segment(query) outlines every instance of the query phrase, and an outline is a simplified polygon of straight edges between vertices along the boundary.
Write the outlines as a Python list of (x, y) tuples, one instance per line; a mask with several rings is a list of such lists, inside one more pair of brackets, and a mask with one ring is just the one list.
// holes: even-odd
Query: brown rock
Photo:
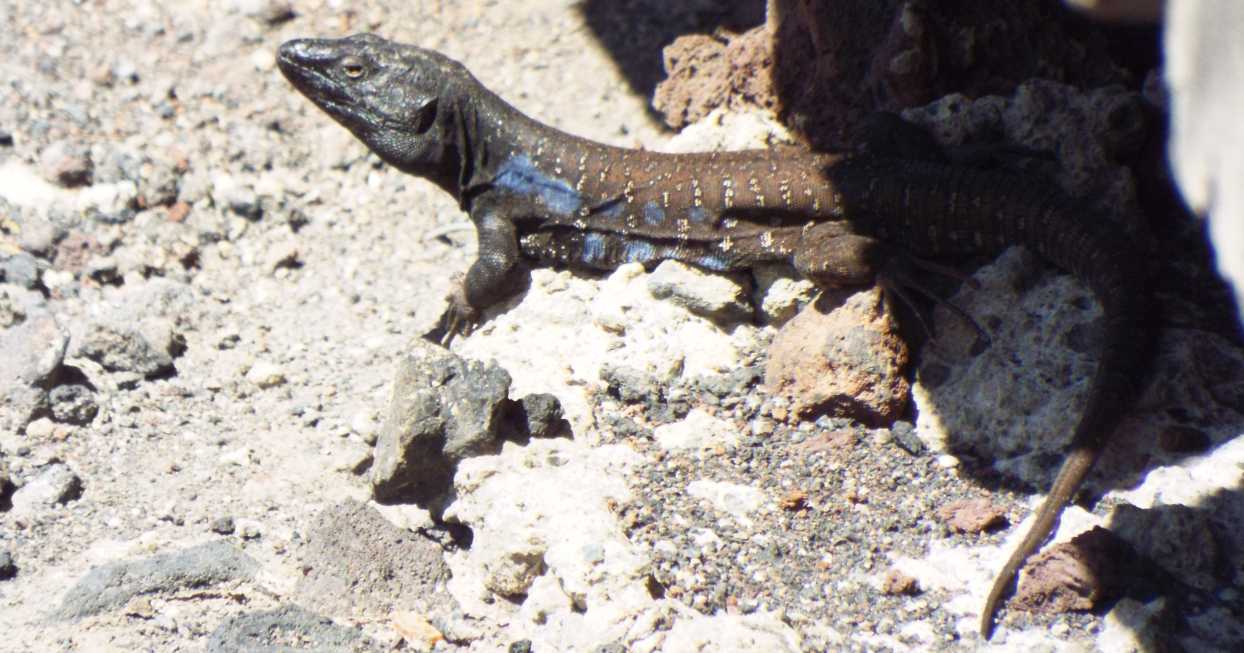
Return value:
[(773, 83), (773, 39), (770, 32), (761, 26), (725, 42), (707, 35), (695, 34), (680, 37), (664, 49), (664, 65), (667, 77), (654, 91), (653, 106), (664, 114), (667, 124), (676, 129), (699, 120), (716, 108), (725, 105), (735, 109), (757, 108), (775, 110), (777, 97)]
[(396, 611), (389, 616), (390, 622), (394, 629), (414, 651), (429, 651), (434, 650), (437, 644), (445, 639), (444, 635), (433, 625), (429, 622), (426, 616), (414, 611)]
[(972, 97), (1010, 93), (1018, 83), (1036, 77), (1077, 85), (1097, 86), (1128, 80), (1126, 67), (1144, 63), (1145, 52), (1126, 53), (1138, 61), (1129, 62), (1110, 50), (1102, 26), (1089, 24), (1059, 4), (1041, 0), (1017, 0), (1003, 4), (988, 0), (963, 0), (954, 11), (940, 11), (906, 0), (775, 0), (766, 23), (726, 42), (702, 35), (677, 39), (666, 51), (666, 80), (658, 87), (654, 104), (676, 128), (721, 105), (738, 108), (750, 105), (773, 109), (819, 149), (841, 148), (848, 139), (848, 128), (869, 112), (907, 108), (956, 92)]
[(871, 425), (887, 424), (898, 418), (906, 407), (910, 386), (902, 372), (909, 359), (909, 349), (898, 333), (897, 324), (885, 310), (880, 288), (849, 294), (843, 291), (826, 292), (783, 327), (773, 341), (764, 380), (771, 393), (789, 399), (792, 413), (797, 416), (827, 414), (854, 418)]
[(68, 141), (58, 141), (49, 145), (41, 152), (39, 163), (42, 175), (49, 181), (64, 187), (77, 187), (91, 184), (93, 164), (90, 158), (89, 150), (85, 145)]
[(841, 429), (818, 435), (801, 443), (799, 448), (808, 453), (816, 453), (823, 452), (844, 455), (853, 449), (858, 440), (856, 433), (851, 430)]
[(183, 222), (190, 213), (191, 207), (187, 202), (176, 202), (168, 208), (168, 221), (178, 223)]
[(882, 582), (881, 590), (884, 594), (891, 595), (896, 595), (913, 596), (919, 594), (921, 590), (916, 579), (895, 568), (891, 568), (886, 574)]
[(57, 269), (79, 274), (87, 268), (87, 264), (96, 256), (106, 252), (107, 248), (91, 235), (78, 231), (72, 231), (57, 244), (54, 260), (54, 264)]
[(954, 502), (943, 506), (937, 510), (937, 516), (955, 533), (979, 533), (1004, 526), (1007, 522), (1005, 511), (1000, 507), (995, 505), (986, 499), (971, 499)]
[(1066, 542), (1046, 549), (1025, 565), (1018, 590), (1009, 605), (1015, 608), (1033, 612), (1058, 613), (1073, 611), (1089, 611), (1120, 594), (1125, 586), (1136, 556), (1125, 543), (1108, 530), (1097, 527)]
[(806, 507), (808, 495), (805, 491), (798, 489), (793, 489), (787, 493), (779, 500), (779, 504), (782, 509), (790, 511), (797, 511)]

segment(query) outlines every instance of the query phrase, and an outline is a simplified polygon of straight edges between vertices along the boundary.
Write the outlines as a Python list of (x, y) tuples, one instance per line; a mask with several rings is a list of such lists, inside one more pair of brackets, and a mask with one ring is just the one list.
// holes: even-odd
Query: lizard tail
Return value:
[(1022, 565), (1044, 542), (1056, 528), (1063, 510), (1071, 501), (1075, 493), (1095, 462), (1101, 450), (1090, 447), (1080, 447), (1068, 453), (1050, 492), (1036, 513), (1036, 519), (1021, 542), (1012, 552), (995, 578), (982, 609), (980, 631), (983, 638), (987, 640), (992, 636), (995, 614), (1004, 596), (1013, 589)]
[(1093, 234), (1091, 228), (1078, 249), (1070, 248), (1060, 254), (1041, 252), (1061, 266), (1072, 271), (1093, 290), (1105, 313), (1104, 349), (1091, 385), (1085, 410), (1074, 434), (1070, 448), (1047, 496), (1038, 509), (1034, 523), (1003, 565), (988, 594), (981, 615), (981, 634), (986, 641), (992, 634), (995, 614), (1004, 596), (1011, 590), (1024, 563), (1056, 529), (1062, 512), (1072, 500), (1118, 426), (1121, 415), (1138, 392), (1145, 354), (1148, 350), (1148, 329), (1144, 326), (1143, 279), (1139, 257), (1122, 234)]

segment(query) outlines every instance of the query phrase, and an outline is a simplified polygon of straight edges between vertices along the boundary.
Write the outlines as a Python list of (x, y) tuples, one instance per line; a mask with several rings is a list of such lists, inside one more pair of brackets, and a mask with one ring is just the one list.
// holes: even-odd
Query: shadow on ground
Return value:
[(684, 2), (670, 2), (666, 0), (586, 0), (579, 6), (586, 23), (600, 43), (611, 56), (634, 92), (651, 98), (657, 84), (665, 78), (663, 63), (663, 49), (681, 35), (697, 33), (713, 33), (718, 31), (741, 32), (763, 24), (765, 17), (765, 0), (688, 0)]

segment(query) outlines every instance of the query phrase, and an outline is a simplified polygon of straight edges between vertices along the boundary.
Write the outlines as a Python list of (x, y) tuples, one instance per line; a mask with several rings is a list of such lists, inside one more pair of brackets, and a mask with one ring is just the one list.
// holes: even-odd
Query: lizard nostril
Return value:
[(305, 58), (304, 53), (303, 41), (299, 40), (292, 40), (284, 43), (279, 46), (277, 52), (277, 63), (283, 67), (298, 63)]

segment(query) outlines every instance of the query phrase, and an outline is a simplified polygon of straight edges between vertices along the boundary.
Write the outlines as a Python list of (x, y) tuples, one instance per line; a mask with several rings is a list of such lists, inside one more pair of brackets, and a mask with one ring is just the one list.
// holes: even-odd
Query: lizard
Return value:
[(671, 259), (718, 272), (745, 270), (766, 262), (784, 262), (821, 287), (871, 284), (897, 251), (933, 258), (996, 252), (1020, 244), (1087, 285), (1103, 308), (1103, 344), (1084, 408), (1063, 462), (1028, 531), (1002, 567), (988, 593), (979, 624), (983, 638), (991, 637), (995, 615), (1027, 558), (1042, 546), (1088, 475), (1138, 391), (1149, 335), (1143, 320), (1147, 300), (1139, 248), (1125, 232), (1098, 216), (1083, 216), (1079, 205), (1055, 188), (1008, 173), (864, 151), (820, 152), (797, 148), (673, 154), (614, 147), (565, 133), (527, 116), (481, 84), (462, 64), (437, 52), (364, 33), (337, 39), (294, 39), (278, 47), (277, 66), (294, 87), (397, 170), (428, 180), (453, 196), (474, 223), (479, 254), (451, 292), (442, 322), (445, 343), (479, 323), (483, 310), (513, 294), (525, 260), (605, 271), (631, 261), (649, 265)]

